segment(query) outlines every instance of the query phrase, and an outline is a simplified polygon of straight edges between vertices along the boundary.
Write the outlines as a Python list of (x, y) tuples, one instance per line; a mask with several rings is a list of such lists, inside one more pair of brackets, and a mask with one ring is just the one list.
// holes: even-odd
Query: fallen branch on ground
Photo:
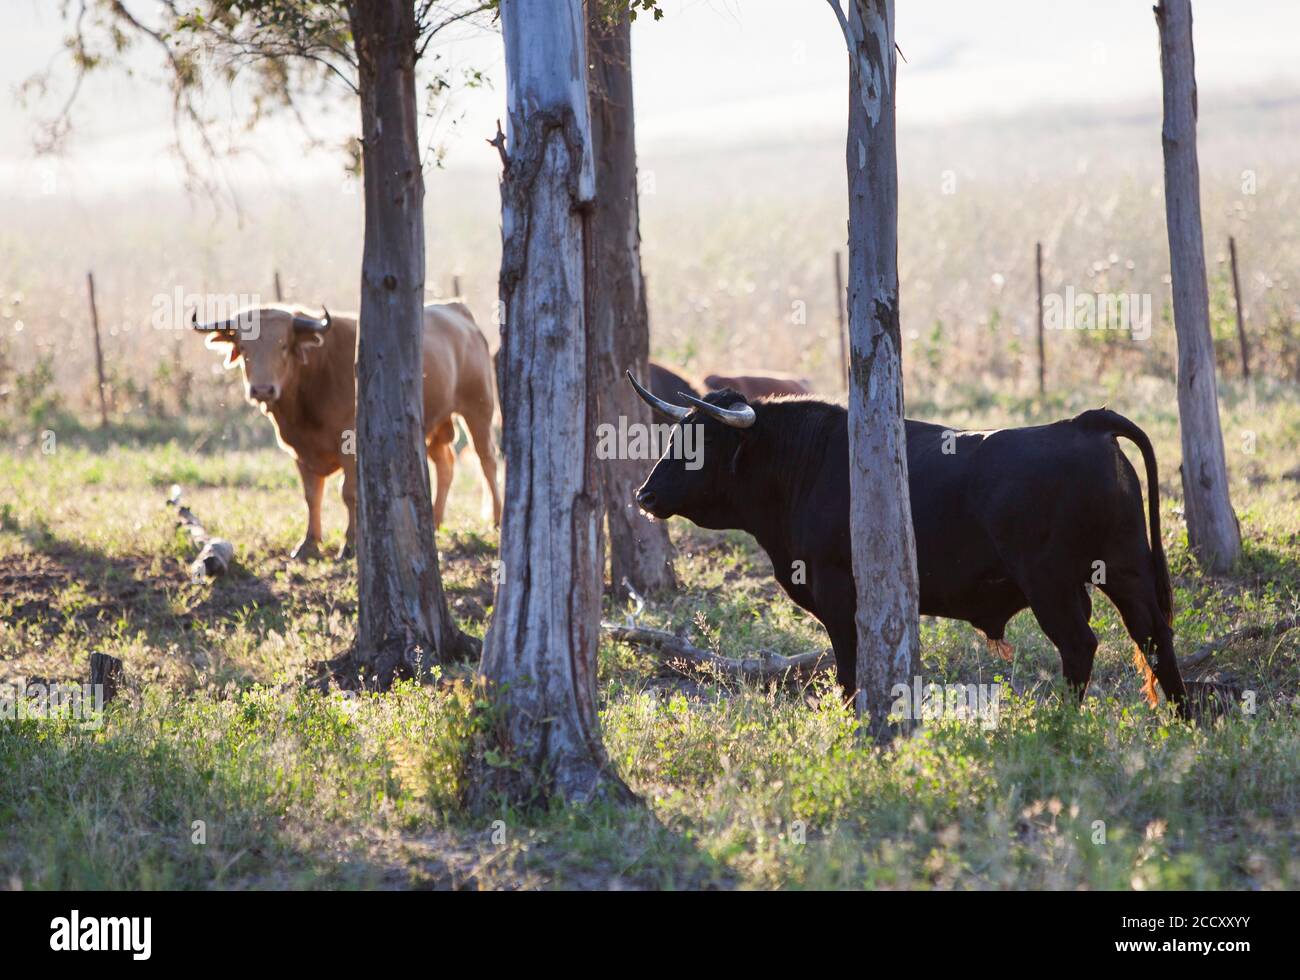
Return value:
[(683, 661), (693, 667), (708, 667), (735, 678), (757, 681), (782, 678), (792, 675), (811, 675), (834, 667), (834, 656), (831, 650), (814, 651), (788, 656), (762, 651), (744, 658), (729, 658), (695, 646), (684, 639), (668, 631), (602, 622), (602, 630), (615, 639), (654, 649), (664, 655), (665, 662)]
[(228, 571), (234, 555), (233, 545), (229, 541), (209, 535), (201, 523), (189, 508), (180, 504), (181, 490), (179, 485), (173, 484), (166, 504), (177, 509), (178, 522), (177, 526), (186, 528), (200, 552), (189, 568), (192, 580), (198, 582), (208, 577), (222, 576)]
[(1242, 641), (1276, 637), (1300, 626), (1300, 617), (1291, 617), (1266, 624), (1260, 624), (1244, 627), (1230, 632), (1219, 639), (1203, 645), (1186, 658), (1182, 658), (1179, 662), (1181, 669), (1190, 669), (1198, 666), (1217, 654)]

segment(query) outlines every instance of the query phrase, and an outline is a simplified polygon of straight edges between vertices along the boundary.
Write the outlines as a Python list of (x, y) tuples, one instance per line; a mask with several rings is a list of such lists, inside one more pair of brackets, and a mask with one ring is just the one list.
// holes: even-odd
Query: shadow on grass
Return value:
[(6, 827), (6, 846), (0, 849), (0, 867), (8, 880), (26, 889), (79, 890), (192, 889), (250, 887), (339, 887), (365, 871), (345, 864), (333, 869), (324, 861), (315, 861), (281, 831), (267, 801), (252, 799), (247, 785), (240, 785), (223, 772), (186, 758), (176, 747), (156, 742), (147, 745), (134, 735), (99, 740), (71, 730), (53, 735), (53, 722), (26, 721), (0, 724), (0, 759), (8, 776), (0, 787), (0, 819)]
[(689, 837), (664, 824), (642, 803), (558, 806), (541, 813), (472, 815), (445, 793), (462, 779), (448, 772), (469, 747), (446, 692), (406, 684), (387, 694), (351, 699), (257, 688), (230, 696), (153, 692), (110, 704), (101, 729), (86, 732), (70, 721), (36, 720), (0, 721), (0, 826), (0, 878), (28, 889), (274, 889), (309, 888), (453, 889), (726, 887), (733, 876)]
[(1295, 554), (1288, 554), (1256, 541), (1244, 540), (1242, 556), (1238, 565), (1233, 571), (1233, 577), (1250, 580), (1255, 584), (1273, 583), (1280, 589), (1300, 592), (1300, 558)]
[(522, 871), (543, 873), (552, 885), (566, 890), (622, 890), (626, 889), (689, 890), (727, 889), (735, 887), (737, 876), (729, 867), (701, 848), (691, 834), (670, 827), (642, 801), (557, 807), (531, 824), (519, 815), (504, 814), (506, 832), (542, 838), (522, 859)]
[[(300, 770), (287, 783), (281, 771), (282, 757), (245, 751), (240, 736), (261, 727), (260, 743), (275, 741), (266, 724), (247, 723), (248, 705), (241, 705), (234, 721), (218, 719), (214, 704), (167, 707), (160, 715), (125, 703), (113, 706), (114, 719), (105, 737), (97, 738), (47, 720), (0, 723), (0, 766), (9, 775), (0, 787), (0, 818), (7, 830), (0, 845), (0, 874), (24, 888), (53, 890), (455, 888), (473, 881), (473, 861), (445, 835), (437, 847), (421, 852), (370, 846), (345, 817), (316, 818), (309, 774)], [(316, 761), (306, 753), (288, 764), (304, 771)], [(358, 824), (374, 818), (374, 813), (358, 812)], [(352, 770), (344, 779), (368, 779)]]
[[(163, 646), (183, 635), (198, 621), (210, 624), (220, 620), (251, 622), (257, 630), (283, 629), (282, 599), (262, 580), (236, 561), (228, 575), (210, 582), (198, 602), (181, 612), (174, 610), (174, 594), (191, 586), (186, 567), (172, 553), (152, 556), (112, 556), (53, 534), (47, 527), (19, 527), (15, 529), (35, 553), (30, 557), (10, 558), (0, 570), (0, 587), (14, 603), (15, 618), (61, 631), (73, 619), (93, 637), (123, 628), (126, 633), (143, 634), (151, 645)], [(59, 593), (75, 586), (84, 591), (91, 601), (72, 611), (60, 607)]]

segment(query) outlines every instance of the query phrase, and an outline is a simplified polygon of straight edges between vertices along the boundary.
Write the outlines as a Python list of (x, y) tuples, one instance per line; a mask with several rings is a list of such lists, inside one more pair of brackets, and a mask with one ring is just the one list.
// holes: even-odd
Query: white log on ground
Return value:
[(228, 572), (234, 557), (234, 548), (231, 542), (210, 534), (190, 508), (180, 503), (182, 492), (179, 484), (172, 484), (166, 504), (176, 509), (178, 527), (184, 528), (199, 551), (189, 568), (191, 580), (197, 582), (221, 576)]

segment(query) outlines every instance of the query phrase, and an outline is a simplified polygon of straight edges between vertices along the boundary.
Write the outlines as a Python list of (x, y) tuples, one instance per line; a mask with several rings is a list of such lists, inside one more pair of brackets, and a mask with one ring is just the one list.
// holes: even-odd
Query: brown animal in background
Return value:
[(649, 361), (649, 389), (658, 397), (673, 404), (684, 406), (690, 404), (679, 397), (679, 392), (700, 398), (700, 392), (678, 372), (654, 361)]
[[(354, 355), (358, 323), (355, 314), (311, 316), (295, 306), (277, 305), (242, 311), (229, 319), (203, 324), (192, 318), (193, 329), (208, 334), (206, 346), (226, 352), (225, 367), (241, 365), (247, 398), (272, 420), (280, 446), (297, 461), (308, 511), (307, 533), (291, 554), (296, 559), (318, 558), (321, 535), (320, 508), (326, 477), (343, 470), (342, 497), (348, 511), (347, 537), (338, 557), (350, 555), (355, 542), (356, 480)], [(495, 400), (492, 364), (487, 343), (467, 307), (459, 303), (425, 305), (424, 312), (424, 431), (427, 453), (436, 468), (437, 488), (433, 507), (435, 526), (441, 525), (454, 471), (455, 413), (463, 419), (480, 462), (494, 521), (499, 522), (501, 509), (491, 437)]]
[(808, 382), (793, 375), (782, 372), (768, 371), (739, 371), (729, 374), (712, 374), (705, 378), (705, 384), (709, 390), (729, 389), (738, 392), (748, 399), (774, 395), (788, 395), (811, 394), (812, 390)]

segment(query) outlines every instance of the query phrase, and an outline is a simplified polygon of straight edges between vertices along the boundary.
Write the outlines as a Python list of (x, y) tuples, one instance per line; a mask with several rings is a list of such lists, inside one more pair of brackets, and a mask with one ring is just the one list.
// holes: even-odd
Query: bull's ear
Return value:
[(218, 331), (208, 335), (205, 339), (205, 346), (210, 349), (220, 351), (224, 349), (225, 355), (223, 366), (227, 369), (233, 369), (241, 360), (242, 354), (234, 334), (227, 331)]
[(308, 359), (308, 353), (310, 349), (322, 346), (324, 342), (324, 334), (319, 332), (296, 332), (294, 336), (294, 348), (300, 363), (306, 364)]
[(740, 435), (739, 443), (732, 457), (730, 465), (730, 471), (732, 476), (738, 476), (740, 467), (742, 463), (742, 458), (745, 453), (750, 440), (746, 436), (747, 430), (736, 430)]

